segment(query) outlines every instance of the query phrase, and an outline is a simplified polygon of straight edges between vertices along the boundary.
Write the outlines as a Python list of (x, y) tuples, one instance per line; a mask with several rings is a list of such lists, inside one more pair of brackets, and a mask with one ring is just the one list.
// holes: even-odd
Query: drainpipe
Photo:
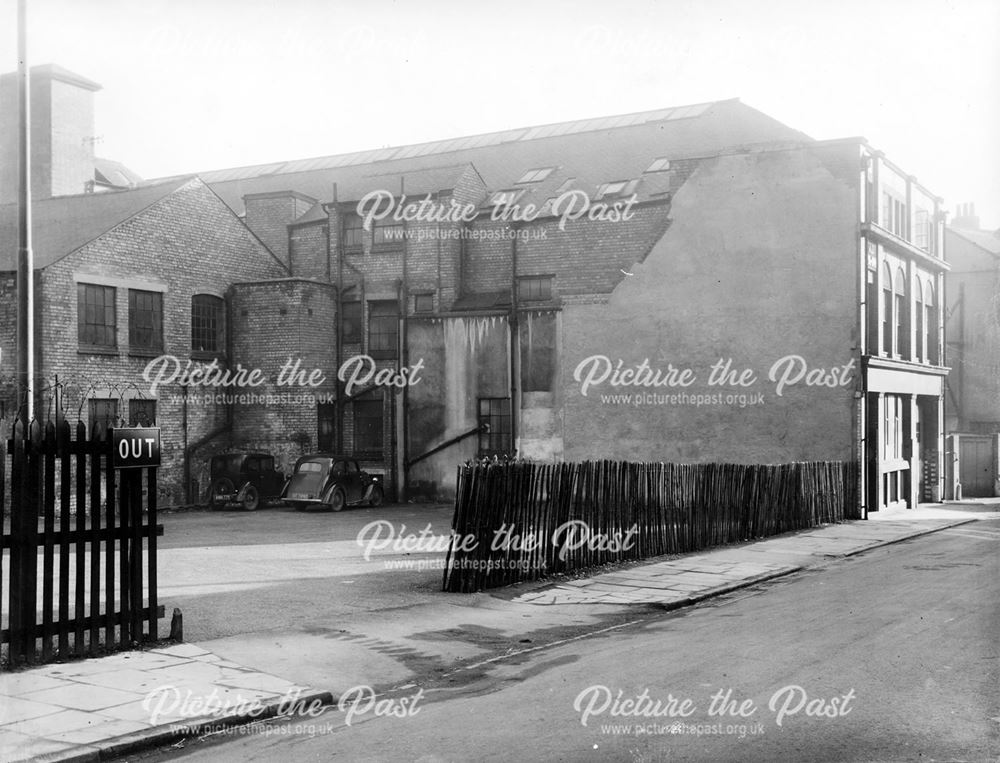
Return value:
[(518, 284), (517, 280), (518, 266), (518, 228), (515, 224), (512, 229), (515, 234), (512, 238), (511, 253), (511, 300), (510, 325), (510, 359), (511, 427), (511, 447), (516, 453), (517, 443), (520, 406), (519, 401), (519, 369), (520, 365), (518, 311)]
[[(344, 239), (341, 212), (338, 205), (338, 189), (336, 181), (332, 189), (333, 198), (330, 210), (337, 221), (337, 278), (336, 301), (335, 354), (336, 368), (334, 382), (336, 391), (335, 408), (336, 448), (337, 453), (343, 453), (344, 447), (343, 431), (344, 427), (344, 388), (339, 379), (339, 371), (343, 362), (343, 314), (344, 266)], [(327, 245), (331, 247), (332, 235), (328, 230)], [(332, 221), (328, 212), (328, 227)]]
[[(408, 221), (404, 220), (404, 228), (402, 262), (401, 305), (401, 351), (397, 371), (409, 367), (408, 334), (408, 253)], [(401, 392), (401, 438), (402, 442), (399, 451), (399, 470), (401, 474), (399, 500), (406, 501), (408, 494), (408, 386), (403, 386)], [(401, 199), (404, 191), (404, 177), (400, 178)]]

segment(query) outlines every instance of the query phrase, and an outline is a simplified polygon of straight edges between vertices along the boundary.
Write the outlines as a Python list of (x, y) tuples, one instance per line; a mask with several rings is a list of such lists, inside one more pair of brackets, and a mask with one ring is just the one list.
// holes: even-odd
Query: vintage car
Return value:
[(266, 500), (279, 498), (286, 481), (285, 475), (275, 469), (275, 460), (272, 455), (264, 453), (229, 453), (213, 456), (210, 465), (211, 480), (208, 495), (208, 505), (213, 508), (222, 508), (231, 504), (238, 504), (248, 511), (254, 511)]
[(338, 512), (346, 506), (359, 505), (379, 506), (383, 499), (383, 489), (379, 477), (359, 469), (357, 461), (353, 458), (329, 453), (318, 453), (300, 457), (296, 462), (294, 470), (281, 496), (288, 504), (300, 509), (308, 507), (327, 508)]

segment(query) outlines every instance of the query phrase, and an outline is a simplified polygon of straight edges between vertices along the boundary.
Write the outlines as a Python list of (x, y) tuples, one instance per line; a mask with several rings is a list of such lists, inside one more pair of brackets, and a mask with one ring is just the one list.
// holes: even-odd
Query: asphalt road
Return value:
[(876, 550), (644, 622), (470, 671), (461, 681), (401, 688), (389, 703), (360, 707), (346, 726), (347, 713), (332, 708), (320, 717), (288, 720), (258, 726), (254, 735), (229, 734), (153, 757), (216, 761), (334, 760), (353, 761), (549, 761), (993, 761), (1000, 753), (1000, 520), (966, 525)]
[(299, 511), (283, 506), (268, 507), (251, 513), (236, 510), (165, 513), (159, 518), (165, 529), (159, 544), (159, 595), (168, 619), (175, 607), (183, 613), (185, 641), (202, 641), (272, 629), (279, 625), (290, 630), (315, 621), (336, 622), (370, 610), (412, 604), (441, 591), (441, 569), (386, 569), (386, 560), (426, 559), (430, 554), (394, 551), (391, 544), (366, 556), (356, 539), (373, 522), (384, 522), (378, 544), (389, 541), (389, 526), (396, 535), (418, 534), (429, 526), (435, 535), (449, 534), (453, 509), (441, 504), (405, 504), (370, 508), (350, 508), (341, 512)]

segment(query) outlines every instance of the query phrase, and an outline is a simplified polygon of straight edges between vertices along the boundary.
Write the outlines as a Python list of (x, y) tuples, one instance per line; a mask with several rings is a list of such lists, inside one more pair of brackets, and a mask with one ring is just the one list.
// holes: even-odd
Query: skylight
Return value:
[(665, 171), (670, 168), (670, 159), (661, 157), (654, 160), (650, 166), (644, 171), (648, 173)]
[(522, 175), (520, 179), (516, 181), (518, 184), (539, 182), (545, 179), (553, 172), (554, 168), (550, 167), (545, 168), (538, 168), (529, 170)]

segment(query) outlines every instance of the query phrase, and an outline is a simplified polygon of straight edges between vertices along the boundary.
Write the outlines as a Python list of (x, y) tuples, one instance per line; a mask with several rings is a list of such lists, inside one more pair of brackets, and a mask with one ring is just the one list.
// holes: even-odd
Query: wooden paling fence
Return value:
[(0, 420), (0, 516), (6, 517), (0, 540), (0, 641), (8, 666), (91, 655), (114, 649), (128, 648), (157, 637), (157, 620), (164, 612), (157, 602), (156, 544), (163, 527), (156, 523), (156, 468), (114, 470), (110, 442), (88, 439), (83, 422), (75, 426), (75, 438), (68, 423), (31, 424), (27, 434), (21, 422), (12, 427)]
[(613, 562), (686, 552), (857, 518), (858, 468), (854, 462), (812, 462), (769, 465), (600, 462), (541, 464), (520, 462), (459, 466), (452, 541), (445, 564), (443, 591), (469, 592), (530, 580), (546, 575)]

